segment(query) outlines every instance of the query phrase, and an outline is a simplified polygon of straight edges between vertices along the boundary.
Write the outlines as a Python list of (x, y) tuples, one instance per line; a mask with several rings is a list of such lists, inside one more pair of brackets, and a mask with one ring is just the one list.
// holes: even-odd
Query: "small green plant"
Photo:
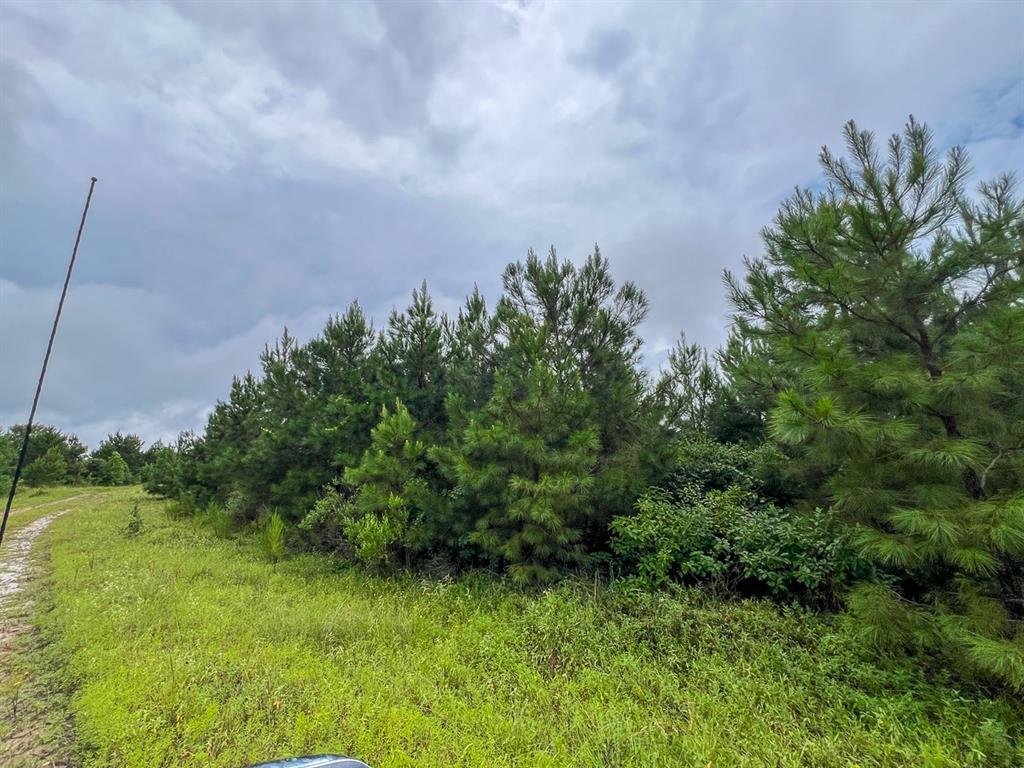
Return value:
[(400, 531), (389, 517), (369, 514), (362, 517), (353, 518), (347, 521), (344, 528), (346, 535), (355, 547), (356, 556), (360, 562), (372, 568), (381, 568), (387, 563), (390, 550), (400, 538)]
[(219, 538), (229, 538), (234, 528), (234, 520), (231, 515), (225, 507), (215, 502), (209, 502), (205, 508), (204, 513), (204, 517), (207, 523)]
[(134, 503), (129, 514), (129, 519), (123, 531), (125, 537), (132, 537), (136, 536), (142, 531), (143, 523), (138, 503)]
[(285, 528), (284, 522), (279, 513), (273, 512), (268, 518), (263, 528), (261, 536), (261, 542), (264, 553), (270, 563), (275, 564), (284, 556)]

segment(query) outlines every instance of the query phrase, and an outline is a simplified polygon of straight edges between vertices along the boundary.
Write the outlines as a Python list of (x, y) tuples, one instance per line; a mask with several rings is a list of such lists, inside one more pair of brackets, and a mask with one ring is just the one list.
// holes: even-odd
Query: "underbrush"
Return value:
[[(120, 490), (95, 510), (63, 517), (46, 534), (52, 545), (52, 609), (36, 616), (77, 690), (71, 703), (82, 766), (232, 766), (294, 754), (338, 751), (360, 757), (377, 768), (405, 766), (994, 766), (1020, 764), (1021, 703), (935, 679), (904, 660), (867, 659), (842, 620), (758, 601), (718, 601), (695, 589), (656, 593), (628, 586), (570, 582), (540, 593), (515, 590), (486, 574), (450, 581), (373, 577), (324, 555), (297, 555), (272, 564), (260, 536), (244, 533), (220, 539), (201, 520), (167, 516), (164, 502)], [(120, 535), (135, 503), (143, 521), (136, 536)]]

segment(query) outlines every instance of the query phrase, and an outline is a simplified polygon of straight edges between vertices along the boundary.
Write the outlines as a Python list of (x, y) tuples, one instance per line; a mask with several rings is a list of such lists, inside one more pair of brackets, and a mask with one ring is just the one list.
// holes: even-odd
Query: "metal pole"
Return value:
[(94, 188), (97, 181), (97, 177), (91, 177), (91, 181), (82, 215), (53, 324), (36, 388), (18, 459), (0, 526), (0, 544), (2, 544), (5, 530), (29, 444), (30, 435), (48, 364), (63, 307), (68, 290)]

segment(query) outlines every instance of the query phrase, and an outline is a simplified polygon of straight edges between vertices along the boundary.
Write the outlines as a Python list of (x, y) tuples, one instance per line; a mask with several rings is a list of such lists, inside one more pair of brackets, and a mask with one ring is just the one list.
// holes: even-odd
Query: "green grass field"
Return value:
[[(45, 665), (73, 693), (67, 704), (74, 723), (76, 756), (83, 766), (231, 766), (294, 754), (333, 751), (358, 756), (377, 768), (440, 766), (518, 767), (611, 766), (977, 766), (1021, 764), (1022, 705), (924, 681), (921, 672), (906, 663), (866, 660), (840, 621), (754, 602), (721, 603), (694, 592), (656, 595), (574, 582), (540, 594), (522, 594), (484, 576), (450, 583), (378, 578), (343, 568), (328, 556), (296, 555), (274, 567), (264, 561), (253, 536), (220, 539), (193, 520), (171, 520), (163, 503), (133, 488), (84, 498), (46, 531), (36, 546), (51, 549), (50, 577), (37, 583), (35, 622), (46, 641)], [(130, 508), (139, 502), (144, 525), (138, 536), (125, 535)]]

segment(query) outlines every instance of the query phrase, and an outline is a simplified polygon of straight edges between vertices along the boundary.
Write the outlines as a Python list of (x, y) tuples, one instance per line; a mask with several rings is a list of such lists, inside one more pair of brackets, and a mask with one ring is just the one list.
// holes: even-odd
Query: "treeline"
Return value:
[[(163, 447), (159, 441), (146, 449), (144, 441), (137, 435), (118, 432), (110, 435), (91, 453), (86, 445), (74, 434), (67, 434), (52, 426), (34, 425), (30, 435), (21, 480), (26, 486), (72, 485), (83, 484), (106, 485), (124, 485), (139, 481), (146, 466), (151, 463)], [(0, 486), (4, 494), (8, 493), (25, 433), (25, 425), (16, 425), (0, 433)]]
[(229, 399), (217, 404), (202, 435), (187, 434), (155, 454), (146, 487), (237, 525), (272, 510), (292, 524), (293, 537), (377, 568), (499, 568), (521, 583), (545, 582), (576, 569), (612, 568), (653, 585), (688, 581), (731, 594), (760, 594), (824, 605), (848, 605), (872, 644), (936, 652), (962, 672), (1024, 689), (1024, 209), (1008, 177), (967, 190), (967, 159), (959, 148), (940, 158), (925, 127), (912, 122), (883, 149), (851, 123), (847, 127), (848, 156), (820, 155), (828, 186), (821, 194), (798, 190), (763, 234), (766, 253), (726, 280), (735, 316), (729, 342), (713, 356), (682, 340), (657, 377), (642, 367), (639, 331), (648, 301), (633, 283), (616, 284), (598, 250), (581, 265), (532, 254), (504, 269), (502, 294), (492, 310), (476, 290), (454, 318), (436, 312), (424, 284), (378, 333), (356, 303), (305, 345), (286, 334), (262, 355), (262, 371), (234, 380)]

